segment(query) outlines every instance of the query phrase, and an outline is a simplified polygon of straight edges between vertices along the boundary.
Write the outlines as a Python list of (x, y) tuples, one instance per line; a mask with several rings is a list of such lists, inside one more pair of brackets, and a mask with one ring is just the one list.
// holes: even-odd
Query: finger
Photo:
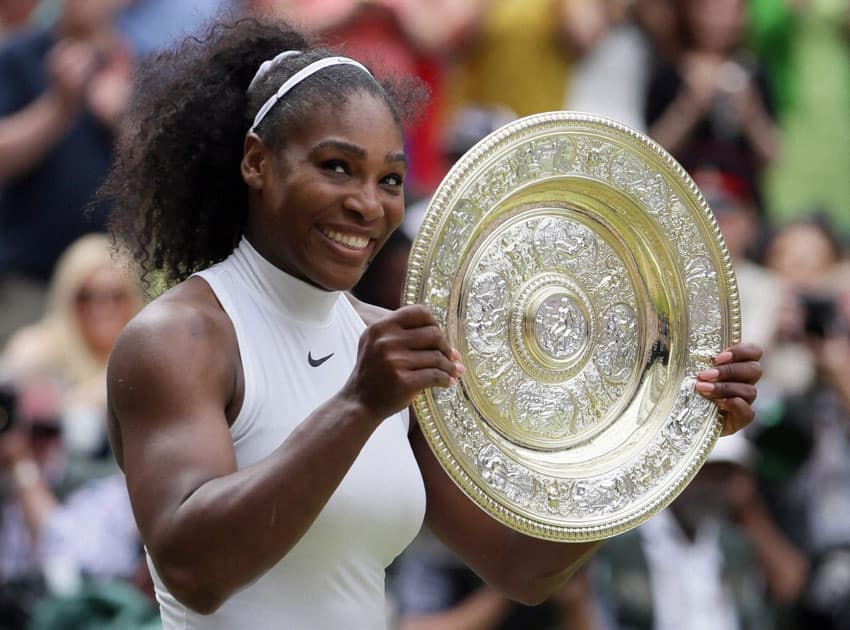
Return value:
[(763, 352), (761, 347), (756, 344), (750, 343), (739, 343), (728, 348), (717, 355), (714, 359), (714, 366), (735, 362), (758, 361), (761, 359)]
[(413, 304), (401, 308), (393, 312), (388, 318), (393, 321), (403, 328), (416, 328), (424, 326), (437, 326), (438, 323), (428, 308), (420, 304)]
[(761, 364), (757, 361), (749, 361), (740, 363), (729, 363), (710, 368), (699, 373), (696, 377), (700, 380), (711, 382), (723, 381), (736, 382), (755, 384), (762, 377), (762, 369)]
[(450, 361), (448, 357), (438, 350), (421, 350), (406, 353), (404, 357), (400, 360), (400, 364), (403, 369), (411, 370), (416, 370), (432, 368), (437, 368), (446, 372), (452, 377), (456, 377), (460, 376), (461, 372), (458, 368), (456, 363)]
[(757, 388), (753, 385), (749, 383), (731, 382), (712, 382), (698, 381), (695, 386), (695, 390), (705, 398), (714, 400), (725, 399), (741, 398), (751, 404), (755, 401), (757, 394)]
[(723, 436), (732, 434), (746, 427), (754, 419), (754, 412), (752, 408), (745, 400), (738, 398), (733, 398), (720, 401), (716, 403), (721, 412), (723, 420), (723, 428), (721, 434)]
[(408, 372), (405, 379), (406, 386), (417, 394), (427, 389), (434, 387), (440, 387), (447, 388), (452, 386), (456, 382), (455, 378), (445, 371), (438, 368), (426, 368)]
[(413, 329), (406, 329), (401, 332), (400, 342), (406, 347), (413, 350), (438, 349), (447, 359), (452, 360), (452, 349), (445, 335), (439, 327), (435, 325), (429, 325)]

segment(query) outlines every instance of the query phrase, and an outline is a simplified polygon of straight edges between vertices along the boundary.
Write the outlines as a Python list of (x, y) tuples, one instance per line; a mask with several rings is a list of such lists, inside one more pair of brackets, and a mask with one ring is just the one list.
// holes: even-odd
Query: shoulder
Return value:
[(371, 325), (390, 314), (390, 310), (361, 301), (349, 293), (345, 293), (347, 298), (367, 326)]
[(196, 278), (191, 278), (167, 292), (146, 306), (124, 329), (117, 340), (109, 362), (110, 381), (119, 374), (142, 376), (151, 371), (161, 374), (182, 370), (187, 364), (203, 365), (206, 372), (211, 373), (231, 367), (238, 352), (235, 334), (229, 318), (218, 303), (213, 293), (206, 283)]

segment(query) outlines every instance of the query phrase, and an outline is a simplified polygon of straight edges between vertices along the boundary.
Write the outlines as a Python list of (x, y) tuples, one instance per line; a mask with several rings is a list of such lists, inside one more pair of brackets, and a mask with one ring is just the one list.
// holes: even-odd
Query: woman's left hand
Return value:
[(736, 432), (750, 423), (754, 416), (752, 405), (756, 398), (757, 392), (755, 385), (762, 375), (760, 360), (762, 356), (762, 350), (758, 345), (750, 343), (739, 343), (721, 352), (715, 357), (712, 366), (697, 375), (696, 391), (706, 398), (714, 401), (720, 410), (724, 423), (722, 435), (728, 435)]

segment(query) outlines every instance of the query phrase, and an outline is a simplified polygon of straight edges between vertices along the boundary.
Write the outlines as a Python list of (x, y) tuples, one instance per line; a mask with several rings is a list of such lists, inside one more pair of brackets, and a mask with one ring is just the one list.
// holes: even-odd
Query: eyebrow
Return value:
[[(326, 148), (333, 148), (347, 153), (361, 159), (365, 159), (367, 155), (366, 150), (357, 145), (339, 140), (328, 139), (320, 142), (314, 146), (312, 152), (314, 153)], [(407, 156), (402, 152), (391, 152), (386, 154), (384, 159), (386, 163), (397, 162), (401, 162), (407, 165)]]

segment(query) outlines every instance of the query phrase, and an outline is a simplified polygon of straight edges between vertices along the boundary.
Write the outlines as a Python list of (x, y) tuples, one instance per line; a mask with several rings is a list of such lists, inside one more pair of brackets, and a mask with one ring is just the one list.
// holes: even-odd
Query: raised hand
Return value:
[(720, 410), (724, 423), (722, 435), (727, 435), (738, 431), (750, 423), (754, 416), (752, 405), (756, 398), (757, 392), (755, 385), (762, 375), (760, 360), (762, 356), (762, 349), (754, 343), (740, 343), (721, 352), (714, 359), (712, 367), (701, 372), (697, 376), (696, 391), (706, 398), (714, 401)]
[(82, 104), (88, 83), (95, 71), (97, 57), (94, 48), (87, 44), (67, 40), (63, 40), (56, 44), (49, 52), (46, 59), (46, 71), (49, 82), (49, 91), (65, 111), (73, 111)]

